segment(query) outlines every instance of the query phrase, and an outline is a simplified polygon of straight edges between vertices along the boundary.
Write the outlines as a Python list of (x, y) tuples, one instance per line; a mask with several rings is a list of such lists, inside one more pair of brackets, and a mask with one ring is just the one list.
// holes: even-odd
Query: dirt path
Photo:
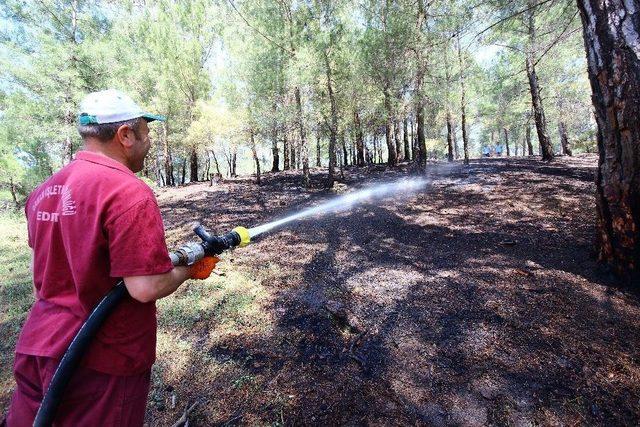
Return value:
[[(260, 238), (255, 244), (228, 256), (221, 287), (239, 270), (252, 284), (251, 312), (229, 326), (217, 314), (228, 297), (219, 286), (223, 300), (203, 310), (183, 328), (161, 321), (161, 344), (148, 420), (162, 425), (178, 418), (185, 402), (201, 401), (194, 413), (196, 424), (420, 425), (551, 424), (637, 424), (640, 420), (640, 336), (638, 299), (607, 285), (611, 279), (597, 269), (591, 250), (594, 221), (593, 177), (595, 157), (561, 159), (549, 165), (529, 159), (490, 159), (473, 161), (470, 168), (430, 166), (431, 185), (424, 191), (401, 202), (393, 200), (364, 204), (350, 211), (304, 221)], [(300, 190), (293, 175), (267, 176), (261, 188), (239, 181), (211, 187), (204, 184), (173, 190), (160, 190), (159, 198), (167, 228), (181, 230), (168, 235), (173, 244), (188, 238), (184, 228), (201, 211), (207, 225), (221, 232), (237, 225), (257, 225), (335, 195), (327, 190)], [(345, 177), (347, 190), (407, 174), (400, 170), (350, 170)], [(172, 355), (172, 344), (161, 345), (175, 335), (185, 344), (188, 361)], [(165, 404), (172, 394), (181, 402), (173, 410)], [(192, 286), (175, 296), (177, 303), (194, 291)]]

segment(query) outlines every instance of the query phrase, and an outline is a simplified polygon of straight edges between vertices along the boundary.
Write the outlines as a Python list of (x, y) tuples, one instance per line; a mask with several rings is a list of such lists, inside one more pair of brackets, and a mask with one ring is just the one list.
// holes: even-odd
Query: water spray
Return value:
[(376, 186), (349, 193), (319, 205), (305, 209), (299, 212), (278, 220), (248, 229), (249, 240), (263, 233), (273, 230), (291, 222), (318, 215), (346, 210), (354, 206), (355, 204), (389, 195), (409, 194), (418, 191), (426, 186), (429, 180), (422, 178), (417, 178), (413, 179), (404, 179), (390, 183), (381, 184)]

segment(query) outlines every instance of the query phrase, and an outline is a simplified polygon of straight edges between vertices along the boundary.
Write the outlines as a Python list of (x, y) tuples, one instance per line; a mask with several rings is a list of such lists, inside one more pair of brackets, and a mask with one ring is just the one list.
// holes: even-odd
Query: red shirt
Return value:
[[(28, 222), (29, 246), (33, 248), (34, 259), (33, 274), (37, 292), (36, 301), (23, 328), (17, 344), (16, 353), (60, 358), (74, 336), (93, 308), (113, 287), (120, 277), (162, 274), (172, 269), (165, 242), (163, 223), (153, 192), (124, 165), (114, 160), (98, 154), (83, 151), (76, 154), (75, 160), (56, 173), (30, 194), (25, 209)], [(116, 375), (130, 375), (140, 373), (150, 368), (155, 359), (156, 327), (156, 303), (141, 303), (128, 296), (107, 319), (91, 345), (82, 365), (103, 372)]]

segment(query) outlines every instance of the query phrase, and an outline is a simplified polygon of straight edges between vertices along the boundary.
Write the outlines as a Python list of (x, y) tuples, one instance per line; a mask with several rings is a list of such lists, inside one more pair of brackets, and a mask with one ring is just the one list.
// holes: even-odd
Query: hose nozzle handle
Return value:
[(197, 223), (193, 230), (195, 234), (203, 240), (202, 245), (206, 255), (218, 255), (225, 251), (238, 246), (244, 246), (249, 242), (248, 232), (243, 232), (244, 228), (238, 227), (230, 232), (220, 236), (213, 236), (206, 230), (202, 224)]

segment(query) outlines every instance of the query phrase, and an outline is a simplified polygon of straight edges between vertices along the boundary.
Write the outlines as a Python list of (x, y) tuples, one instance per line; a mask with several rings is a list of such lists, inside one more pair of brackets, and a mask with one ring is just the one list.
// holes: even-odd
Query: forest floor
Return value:
[[(471, 166), (432, 164), (427, 167), (428, 187), (410, 196), (372, 200), (344, 211), (304, 220), (257, 238), (255, 243), (225, 255), (211, 280), (187, 283), (172, 296), (159, 301), (158, 355), (147, 412), (148, 425), (171, 425), (194, 403), (189, 425), (476, 425), (639, 424), (640, 416), (640, 298), (613, 285), (613, 279), (597, 267), (592, 248), (594, 233), (594, 156), (577, 156), (548, 163), (526, 158), (472, 160)], [(304, 190), (295, 173), (266, 174), (260, 188), (246, 179), (156, 190), (171, 247), (190, 239), (189, 222), (199, 219), (218, 234), (239, 225), (256, 226), (361, 187), (408, 177), (408, 166), (349, 168), (335, 190), (321, 189), (322, 171), (313, 172), (314, 189)], [(0, 402), (2, 412), (7, 403), (5, 392)]]
[[(550, 164), (525, 158), (473, 160), (470, 166), (429, 165), (426, 175), (431, 182), (424, 190), (409, 197), (372, 201), (346, 211), (302, 221), (258, 238), (254, 244), (228, 255), (211, 289), (203, 289), (193, 282), (176, 296), (187, 311), (175, 312), (175, 300), (162, 304), (160, 349), (153, 396), (147, 415), (150, 423), (166, 424), (178, 418), (187, 403), (199, 402), (193, 413), (196, 424), (414, 425), (637, 424), (640, 420), (640, 303), (638, 297), (613, 287), (611, 277), (597, 268), (592, 247), (594, 232), (594, 156), (564, 157)], [(222, 233), (237, 225), (255, 226), (331, 198), (337, 192), (319, 189), (323, 175), (313, 175), (318, 190), (302, 190), (297, 174), (266, 174), (260, 188), (247, 181), (192, 185), (182, 189), (158, 190), (161, 209), (173, 244), (188, 239), (187, 223), (199, 218), (210, 228)], [(381, 167), (347, 169), (338, 193), (408, 176), (407, 166), (391, 170)], [(163, 322), (162, 309), (170, 311)]]

